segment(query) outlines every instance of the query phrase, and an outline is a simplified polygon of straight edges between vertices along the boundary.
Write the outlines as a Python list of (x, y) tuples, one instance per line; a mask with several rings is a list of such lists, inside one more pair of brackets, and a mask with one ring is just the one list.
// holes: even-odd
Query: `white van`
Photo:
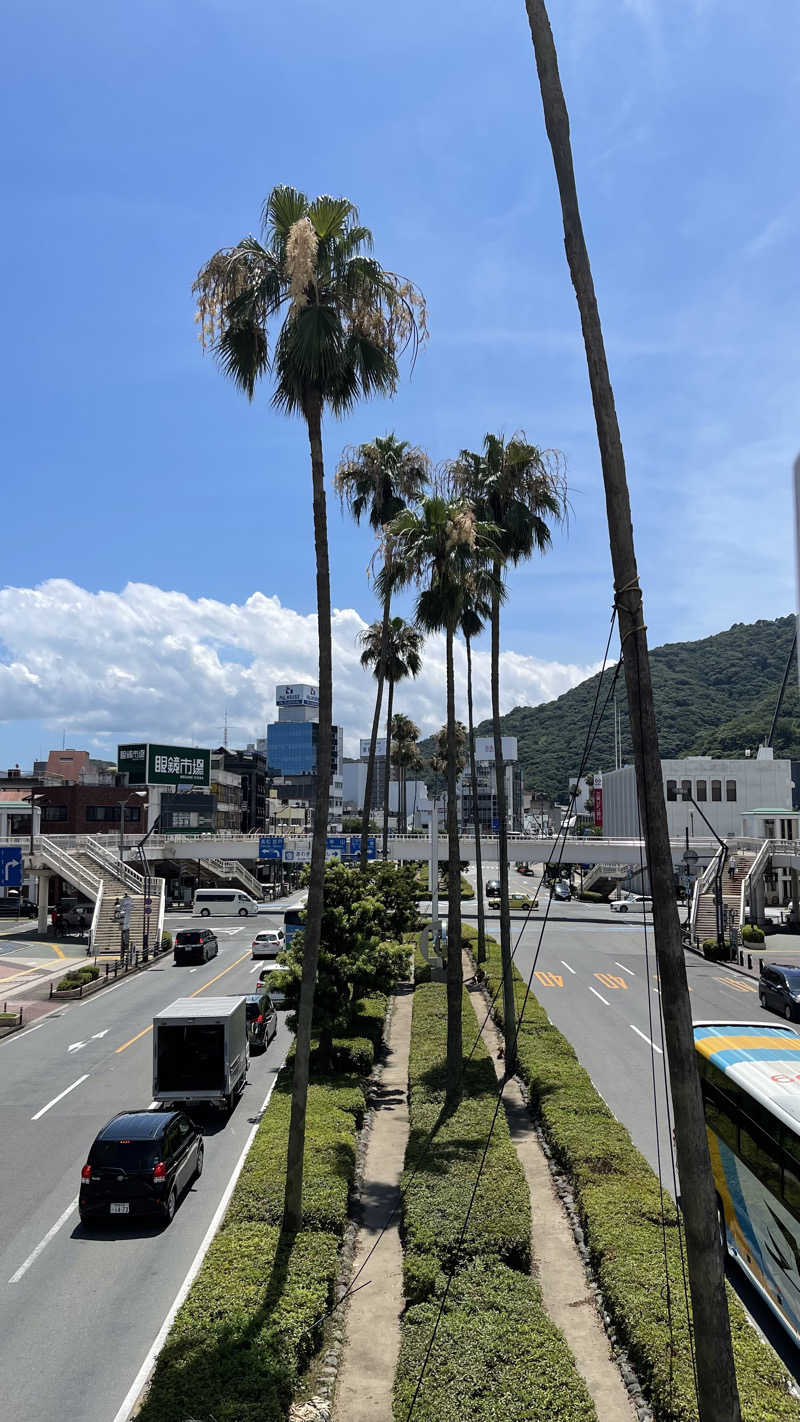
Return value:
[(193, 915), (205, 917), (213, 915), (220, 916), (243, 916), (256, 915), (259, 911), (259, 906), (256, 900), (243, 891), (235, 889), (199, 889), (194, 894)]

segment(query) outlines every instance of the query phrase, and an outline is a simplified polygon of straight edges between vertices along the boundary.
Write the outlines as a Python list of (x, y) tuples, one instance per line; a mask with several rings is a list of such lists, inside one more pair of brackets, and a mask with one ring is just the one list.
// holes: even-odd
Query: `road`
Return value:
[[(651, 915), (613, 915), (607, 905), (553, 902), (549, 919), (544, 925), (545, 895), (539, 894), (540, 908), (527, 920), (512, 921), (512, 945), (518, 970), (527, 981), (533, 971), (532, 988), (553, 1022), (568, 1039), (595, 1086), (616, 1117), (626, 1126), (633, 1140), (674, 1197), (679, 1187), (673, 1169), (671, 1118), (667, 1109), (667, 1076)], [(760, 1006), (756, 981), (730, 968), (687, 953), (686, 964), (694, 1020), (730, 1021), (778, 1021)], [(734, 1263), (729, 1263), (728, 1278), (759, 1329), (769, 1340), (796, 1381), (800, 1382), (800, 1349), (789, 1338)], [(509, 888), (533, 893), (539, 880), (511, 872)], [(497, 865), (484, 866), (484, 879), (497, 876)], [(496, 937), (500, 926), (495, 915), (486, 919)], [(467, 873), (474, 885), (474, 868)]]
[[(206, 1135), (204, 1175), (185, 1195), (170, 1228), (132, 1222), (88, 1231), (77, 1220), (77, 1197), (81, 1169), (96, 1131), (119, 1110), (149, 1107), (152, 1094), (152, 1020), (154, 1013), (180, 995), (247, 993), (257, 981), (249, 950), (256, 927), (279, 926), (288, 901), (254, 920), (213, 919), (220, 946), (219, 955), (203, 966), (175, 968), (170, 958), (83, 1001), (65, 1004), (30, 1029), (0, 1042), (0, 1108), (3, 1124), (0, 1182), (3, 1227), (0, 1242), (0, 1416), (20, 1422), (122, 1422), (123, 1404), (213, 1220), (228, 1183), (291, 1041), (283, 1020), (268, 1052), (251, 1058), (247, 1089), (229, 1119), (212, 1112), (199, 1121)], [(186, 914), (167, 919), (168, 929), (196, 923)]]

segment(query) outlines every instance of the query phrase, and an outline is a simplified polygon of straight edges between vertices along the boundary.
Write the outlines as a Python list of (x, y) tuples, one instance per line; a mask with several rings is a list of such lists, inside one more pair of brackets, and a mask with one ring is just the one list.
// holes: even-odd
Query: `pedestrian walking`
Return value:
[(728, 863), (728, 874), (730, 879), (732, 880), (736, 877), (737, 869), (737, 865), (735, 855), (731, 853)]

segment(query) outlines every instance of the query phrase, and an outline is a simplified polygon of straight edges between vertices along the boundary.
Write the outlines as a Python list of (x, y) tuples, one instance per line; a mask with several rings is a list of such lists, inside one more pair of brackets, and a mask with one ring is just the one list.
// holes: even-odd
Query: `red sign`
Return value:
[(593, 790), (594, 814), (594, 823), (596, 827), (602, 827), (603, 823), (603, 814), (602, 787), (595, 787)]

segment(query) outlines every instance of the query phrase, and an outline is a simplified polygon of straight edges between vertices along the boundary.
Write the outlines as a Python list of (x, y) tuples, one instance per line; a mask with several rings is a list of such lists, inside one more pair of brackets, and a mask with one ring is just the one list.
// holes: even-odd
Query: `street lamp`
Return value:
[(119, 849), (119, 857), (121, 862), (123, 861), (124, 851), (124, 832), (125, 808), (137, 802), (141, 804), (147, 797), (147, 792), (143, 790), (133, 792), (120, 805), (120, 826)]

